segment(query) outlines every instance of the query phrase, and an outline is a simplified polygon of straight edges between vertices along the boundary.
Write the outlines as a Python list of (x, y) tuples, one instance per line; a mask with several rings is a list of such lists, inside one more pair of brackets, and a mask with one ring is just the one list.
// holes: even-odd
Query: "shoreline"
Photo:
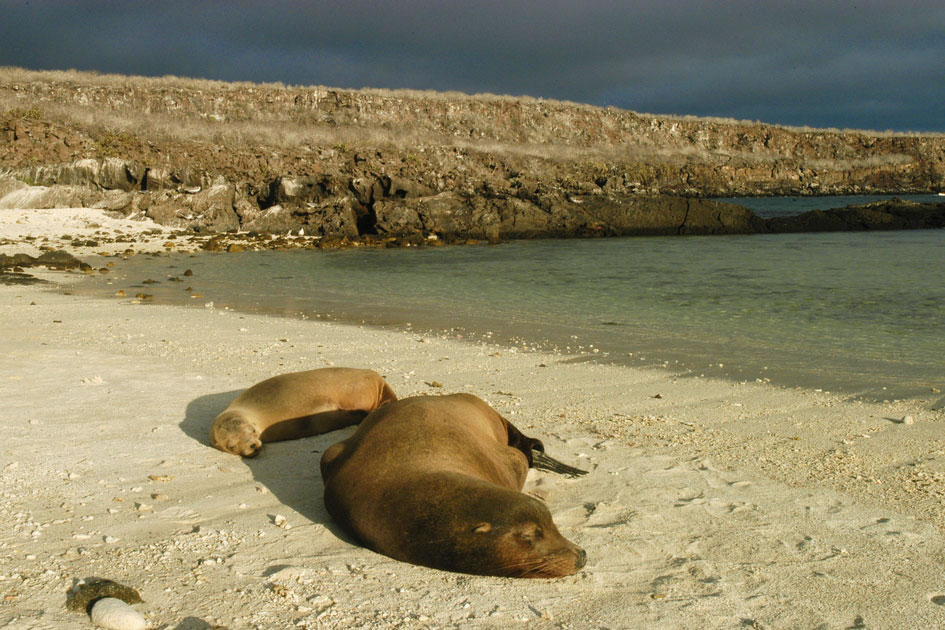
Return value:
[[(538, 334), (529, 334), (530, 326), (504, 325), (487, 317), (475, 318), (457, 329), (447, 320), (410, 313), (397, 305), (385, 305), (395, 316), (377, 316), (377, 309), (338, 305), (330, 298), (322, 304), (286, 304), (274, 310), (226, 296), (200, 281), (204, 274), (195, 266), (198, 278), (175, 278), (187, 267), (186, 256), (209, 255), (205, 240), (221, 238), (181, 234), (145, 219), (120, 219), (98, 209), (18, 210), (0, 212), (0, 257), (17, 252), (36, 254), (47, 248), (61, 246), (92, 264), (85, 272), (90, 278), (75, 291), (100, 298), (173, 304), (202, 307), (207, 301), (228, 309), (271, 316), (312, 317), (354, 325), (367, 324), (378, 328), (431, 334), (454, 329), (458, 336), (486, 341), (503, 340), (505, 344), (554, 351), (574, 352), (582, 360), (640, 367), (661, 367), (677, 377), (706, 376), (726, 379), (731, 382), (767, 381), (788, 389), (815, 389), (873, 402), (903, 399), (925, 401), (930, 408), (941, 408), (945, 399), (937, 390), (942, 386), (934, 379), (897, 381), (874, 369), (865, 369), (859, 377), (848, 375), (832, 378), (800, 367), (798, 356), (785, 356), (785, 364), (727, 353), (724, 348), (712, 348), (703, 340), (692, 338), (685, 349), (645, 342), (644, 338), (634, 347), (626, 349), (626, 341), (612, 338), (608, 349), (605, 330), (584, 343), (554, 325)], [(161, 256), (153, 261), (141, 260), (147, 271), (134, 279), (123, 273), (123, 262), (145, 255)], [(27, 277), (9, 273), (0, 278), (0, 282), (15, 283), (28, 281)], [(184, 284), (162, 283), (165, 270), (169, 279)], [(192, 285), (194, 290), (180, 295), (180, 289)], [(167, 269), (158, 269), (166, 259)], [(241, 235), (224, 235), (239, 240)]]
[[(848, 402), (835, 395), (699, 378), (678, 379), (657, 370), (569, 362), (574, 357), (344, 324), (274, 318), (229, 311), (112, 302), (29, 287), (0, 288), (0, 323), (14, 334), (0, 340), (2, 393), (6, 442), (2, 451), (1, 588), (9, 597), (0, 612), (0, 627), (84, 627), (88, 620), (64, 610), (65, 593), (76, 578), (109, 577), (139, 589), (146, 603), (137, 606), (157, 628), (174, 628), (188, 618), (229, 626), (338, 627), (368, 625), (507, 627), (511, 621), (541, 627), (646, 625), (656, 627), (800, 626), (847, 627), (860, 617), (867, 626), (931, 626), (945, 622), (945, 593), (939, 571), (945, 552), (945, 448), (940, 437), (945, 414), (906, 403)], [(449, 574), (399, 563), (356, 547), (339, 534), (323, 510), (317, 455), (345, 432), (268, 446), (257, 460), (241, 460), (207, 446), (208, 424), (238, 391), (273, 374), (330, 365), (368, 366), (383, 374), (399, 396), (467, 391), (483, 397), (523, 430), (543, 439), (552, 455), (592, 472), (580, 481), (531, 471), (525, 490), (546, 500), (562, 533), (588, 550), (589, 564), (578, 576), (554, 581), (520, 581)], [(286, 515), (290, 530), (275, 525), (275, 515)]]

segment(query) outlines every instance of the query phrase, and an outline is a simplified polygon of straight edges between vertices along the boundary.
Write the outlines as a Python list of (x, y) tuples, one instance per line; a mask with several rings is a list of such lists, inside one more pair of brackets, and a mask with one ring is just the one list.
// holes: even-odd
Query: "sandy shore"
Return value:
[(82, 208), (56, 209), (0, 209), (0, 253), (23, 253), (35, 256), (40, 253), (42, 247), (64, 249), (77, 256), (91, 256), (97, 254), (116, 254), (130, 247), (140, 252), (163, 251), (169, 236), (177, 231), (155, 223), (149, 219), (131, 219), (119, 218), (101, 210)]
[[(873, 404), (847, 401), (826, 393), (704, 379), (679, 379), (666, 372), (591, 364), (573, 357), (322, 322), (263, 317), (213, 309), (160, 306), (77, 297), (38, 286), (0, 286), (0, 427), (0, 628), (91, 628), (88, 618), (65, 610), (66, 594), (78, 579), (104, 576), (137, 588), (145, 601), (136, 606), (155, 628), (425, 627), (648, 628), (918, 628), (945, 627), (945, 416), (933, 400)], [(351, 431), (267, 446), (256, 460), (242, 460), (209, 447), (206, 433), (214, 416), (242, 389), (273, 374), (332, 365), (370, 367), (382, 373), (399, 396), (467, 391), (482, 396), (520, 428), (544, 440), (550, 454), (592, 472), (579, 480), (531, 471), (525, 490), (545, 500), (563, 534), (587, 549), (589, 563), (579, 575), (557, 580), (515, 580), (451, 574), (400, 563), (358, 547), (338, 531), (324, 510), (318, 463), (321, 451)], [(71, 276), (47, 272), (54, 283)]]

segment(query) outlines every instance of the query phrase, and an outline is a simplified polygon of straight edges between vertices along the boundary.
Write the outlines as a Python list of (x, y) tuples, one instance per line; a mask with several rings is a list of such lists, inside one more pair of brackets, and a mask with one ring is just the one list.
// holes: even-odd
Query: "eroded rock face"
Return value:
[(0, 208), (44, 209), (59, 208), (91, 207), (96, 203), (102, 200), (103, 193), (85, 186), (58, 185), (54, 186), (25, 186), (17, 188), (0, 198)]
[(464, 197), (455, 193), (442, 193), (436, 196), (402, 200), (393, 199), (375, 203), (378, 231), (383, 234), (403, 236), (420, 232), (447, 238), (466, 236), (474, 238), (526, 238), (545, 237), (756, 233), (765, 230), (764, 221), (749, 211), (739, 206), (711, 201), (673, 197), (652, 197), (589, 195), (543, 200), (541, 205), (515, 198)]
[(71, 163), (34, 166), (24, 169), (18, 169), (17, 178), (34, 185), (51, 186), (58, 185), (79, 186), (107, 190), (120, 190), (129, 191), (138, 189), (145, 172), (144, 167), (132, 161), (111, 157), (100, 159), (81, 159)]
[[(400, 238), (436, 236), (445, 239), (507, 239), (546, 237), (716, 234), (930, 228), (942, 226), (942, 205), (881, 202), (841, 210), (817, 211), (794, 217), (763, 220), (741, 206), (687, 197), (607, 192), (607, 183), (574, 187), (584, 192), (576, 195), (532, 181), (520, 181), (516, 187), (504, 186), (501, 180), (485, 180), (471, 189), (438, 192), (421, 183), (410, 183), (401, 178), (371, 174), (354, 179), (343, 173), (303, 177), (278, 177), (261, 189), (267, 193), (257, 197), (258, 186), (245, 182), (237, 186), (223, 178), (206, 173), (143, 168), (118, 160), (81, 161), (65, 168), (29, 171), (50, 181), (62, 173), (69, 185), (29, 186), (9, 175), (0, 178), (0, 208), (95, 207), (129, 216), (144, 215), (161, 224), (202, 233), (240, 230), (282, 234), (293, 233), (348, 239), (372, 235)], [(126, 188), (139, 172), (144, 190)]]
[(239, 219), (235, 211), (236, 195), (234, 187), (230, 184), (217, 184), (206, 190), (200, 190), (194, 193), (162, 193), (159, 198), (148, 203), (144, 214), (159, 224), (190, 229), (197, 231), (224, 232), (228, 230), (234, 230), (240, 227)]

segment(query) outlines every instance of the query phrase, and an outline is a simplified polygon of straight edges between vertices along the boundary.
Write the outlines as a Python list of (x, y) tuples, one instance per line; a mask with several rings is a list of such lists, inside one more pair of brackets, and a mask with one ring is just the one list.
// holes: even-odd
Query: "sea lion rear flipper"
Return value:
[(516, 449), (522, 452), (527, 458), (529, 467), (534, 467), (533, 458), (533, 452), (544, 452), (544, 446), (540, 440), (526, 436), (506, 419), (499, 416), (506, 425), (508, 436), (508, 446)]
[(540, 450), (532, 450), (531, 456), (532, 467), (573, 477), (581, 476), (588, 474), (588, 471), (575, 468), (565, 464), (549, 456)]
[(574, 477), (588, 474), (586, 471), (569, 466), (545, 454), (543, 444), (540, 440), (526, 436), (506, 419), (502, 418), (507, 427), (508, 435), (508, 445), (521, 451), (528, 460), (529, 467), (549, 471)]

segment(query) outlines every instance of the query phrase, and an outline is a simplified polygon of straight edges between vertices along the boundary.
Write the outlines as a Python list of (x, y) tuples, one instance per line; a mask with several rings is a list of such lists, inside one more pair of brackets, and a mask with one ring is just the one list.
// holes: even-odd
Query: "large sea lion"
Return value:
[(585, 565), (586, 553), (561, 535), (544, 503), (521, 492), (534, 453), (543, 451), (540, 441), (526, 437), (482, 400), (468, 393), (442, 396), (412, 397), (389, 404), (371, 413), (352, 436), (326, 450), (321, 459), (327, 509), (335, 521), (367, 547), (395, 559), (439, 569), (475, 574), (517, 577), (559, 577), (575, 573)]
[(325, 368), (279, 375), (265, 380), (244, 391), (221, 413), (215, 418), (210, 431), (210, 441), (213, 446), (224, 451), (249, 457), (257, 456), (264, 442), (281, 441), (325, 433), (360, 422), (368, 413), (384, 404), (397, 400), (396, 396), (380, 375), (371, 370), (350, 368)]

